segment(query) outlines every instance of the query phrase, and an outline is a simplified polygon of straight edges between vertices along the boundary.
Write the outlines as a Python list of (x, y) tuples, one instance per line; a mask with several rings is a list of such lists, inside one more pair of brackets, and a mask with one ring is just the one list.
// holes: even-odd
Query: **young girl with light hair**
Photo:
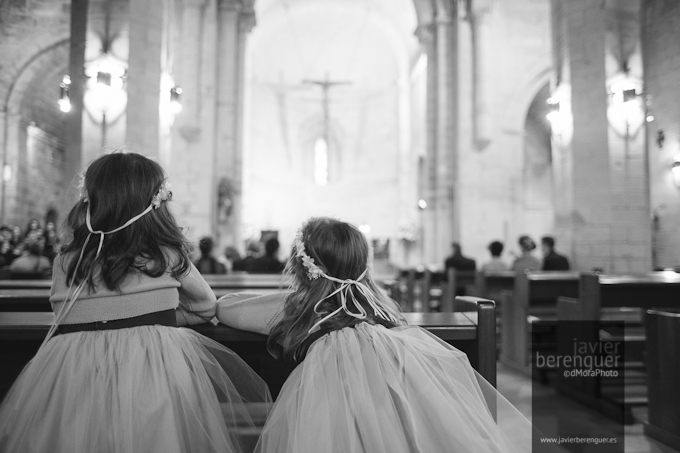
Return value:
[(54, 262), (51, 301), (56, 319), (41, 348), (20, 374), (0, 407), (0, 452), (240, 452), (246, 450), (248, 439), (236, 433), (235, 426), (255, 428), (246, 403), (271, 401), (266, 384), (232, 351), (192, 330), (176, 327), (206, 322), (215, 316), (216, 304), (215, 295), (188, 258), (191, 249), (167, 206), (172, 196), (161, 166), (154, 161), (139, 154), (116, 152), (100, 157), (89, 166), (84, 177), (84, 192), (70, 212), (67, 222), (71, 235)]
[(287, 264), (287, 274), (291, 279), (291, 293), (264, 296), (242, 295), (226, 296), (218, 301), (218, 320), (237, 328), (268, 334), (270, 352), (289, 361), (295, 368), (284, 384), (261, 435), (256, 451), (270, 453), (344, 453), (531, 452), (531, 425), (478, 374), (473, 370), (465, 354), (421, 328), (407, 325), (397, 306), (371, 277), (371, 250), (365, 237), (357, 228), (347, 223), (327, 218), (313, 218), (303, 225), (295, 240), (293, 253)]

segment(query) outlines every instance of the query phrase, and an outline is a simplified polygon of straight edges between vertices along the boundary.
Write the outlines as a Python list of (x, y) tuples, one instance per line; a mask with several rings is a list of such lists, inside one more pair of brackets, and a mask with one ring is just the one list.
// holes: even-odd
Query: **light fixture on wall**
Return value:
[(426, 209), (428, 204), (427, 204), (426, 200), (422, 199), (421, 198), (418, 202), (418, 208), (422, 210)]
[(13, 169), (11, 165), (9, 164), (5, 164), (3, 168), (2, 181), (4, 182), (8, 182), (12, 180), (13, 176)]
[(88, 111), (96, 121), (109, 122), (114, 120), (125, 111), (127, 100), (127, 94), (125, 88), (126, 63), (116, 58), (109, 53), (105, 53), (92, 61), (85, 63), (85, 74), (88, 78), (87, 85), (87, 90), (84, 97), (84, 103)]
[(547, 99), (548, 109), (549, 110), (545, 118), (552, 124), (559, 119), (560, 103), (556, 98), (551, 97)]
[(569, 142), (571, 139), (573, 128), (573, 120), (571, 112), (571, 104), (570, 87), (563, 83), (553, 91), (550, 97), (546, 100), (548, 112), (546, 117), (550, 123), (552, 133), (556, 137), (560, 137), (560, 141)]
[(607, 115), (611, 127), (620, 135), (626, 137), (634, 136), (645, 121), (649, 122), (654, 119), (653, 115), (648, 110), (648, 105), (640, 101), (644, 98), (641, 81), (626, 73), (621, 73), (611, 78), (609, 83), (610, 99)]
[(623, 89), (622, 93), (623, 97), (623, 101), (624, 103), (631, 102), (636, 100), (638, 95), (635, 87), (633, 87), (629, 89)]
[(652, 99), (650, 95), (646, 95), (645, 98), (645, 119), (647, 123), (655, 121), (655, 117), (652, 110)]
[(675, 183), (676, 187), (680, 188), (680, 153), (674, 156), (673, 161), (671, 167), (672, 174), (674, 185)]
[(125, 89), (126, 62), (115, 57), (110, 53), (106, 52), (101, 54), (93, 60), (86, 62), (84, 71), (88, 79), (86, 83), (87, 88), (84, 94), (83, 101), (85, 108), (94, 122), (101, 124), (101, 140), (102, 148), (106, 143), (108, 125), (113, 123), (124, 114), (127, 104), (127, 93)]
[(71, 103), (69, 95), (71, 80), (69, 75), (65, 75), (62, 80), (60, 84), (60, 98), (58, 102), (59, 107), (62, 112), (66, 113), (70, 112), (71, 108)]
[(170, 89), (170, 107), (171, 111), (175, 114), (179, 113), (182, 109), (181, 98), (182, 88), (178, 86), (174, 86), (174, 87)]

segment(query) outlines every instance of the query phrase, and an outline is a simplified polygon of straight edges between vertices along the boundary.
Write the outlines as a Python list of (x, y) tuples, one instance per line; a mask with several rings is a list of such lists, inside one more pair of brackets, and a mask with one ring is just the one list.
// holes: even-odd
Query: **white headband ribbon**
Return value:
[[(307, 333), (312, 333), (318, 330), (319, 326), (343, 310), (348, 315), (358, 319), (366, 319), (368, 315), (366, 311), (356, 298), (352, 290), (353, 285), (363, 295), (370, 306), (374, 310), (374, 315), (397, 324), (398, 320), (386, 309), (382, 307), (380, 302), (375, 296), (370, 288), (360, 281), (367, 275), (367, 268), (362, 273), (356, 280), (350, 279), (342, 280), (328, 275), (322, 271), (318, 272), (320, 276), (326, 279), (341, 284), (337, 289), (316, 303), (313, 310), (317, 314), (323, 314), (317, 310), (321, 303), (327, 299), (337, 294), (340, 294), (340, 307), (327, 315), (313, 325)], [(348, 305), (349, 298), (357, 312), (353, 312)]]

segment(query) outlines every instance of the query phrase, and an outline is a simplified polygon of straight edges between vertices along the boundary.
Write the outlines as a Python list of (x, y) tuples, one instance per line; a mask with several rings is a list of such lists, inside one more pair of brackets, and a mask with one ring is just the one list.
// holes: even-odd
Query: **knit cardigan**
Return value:
[[(101, 282), (92, 293), (86, 285), (62, 324), (74, 324), (123, 319), (171, 309), (178, 309), (177, 321), (179, 325), (200, 322), (202, 317), (204, 323), (215, 315), (216, 305), (216, 298), (212, 290), (192, 263), (188, 274), (178, 279), (173, 278), (168, 270), (161, 276), (154, 278), (136, 270), (132, 271), (125, 277), (118, 290), (110, 290)], [(69, 291), (66, 273), (69, 259), (77, 258), (74, 253), (67, 256), (59, 254), (54, 261), (50, 302), (55, 313), (62, 309), (64, 300)]]

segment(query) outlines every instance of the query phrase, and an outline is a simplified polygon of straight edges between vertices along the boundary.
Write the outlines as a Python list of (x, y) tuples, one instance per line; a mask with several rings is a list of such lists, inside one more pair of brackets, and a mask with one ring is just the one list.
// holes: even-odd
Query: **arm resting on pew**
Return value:
[(236, 293), (223, 296), (218, 300), (217, 317), (220, 322), (231, 327), (252, 332), (268, 335), (273, 327), (276, 325), (283, 315), (283, 309), (287, 293), (280, 293), (267, 295), (263, 295), (244, 293)]
[(185, 276), (179, 280), (181, 285), (178, 289), (179, 293), (179, 305), (176, 311), (177, 326), (201, 324), (208, 322), (215, 316), (216, 310), (216, 298), (213, 291), (203, 278), (194, 265), (190, 263), (190, 272)]

